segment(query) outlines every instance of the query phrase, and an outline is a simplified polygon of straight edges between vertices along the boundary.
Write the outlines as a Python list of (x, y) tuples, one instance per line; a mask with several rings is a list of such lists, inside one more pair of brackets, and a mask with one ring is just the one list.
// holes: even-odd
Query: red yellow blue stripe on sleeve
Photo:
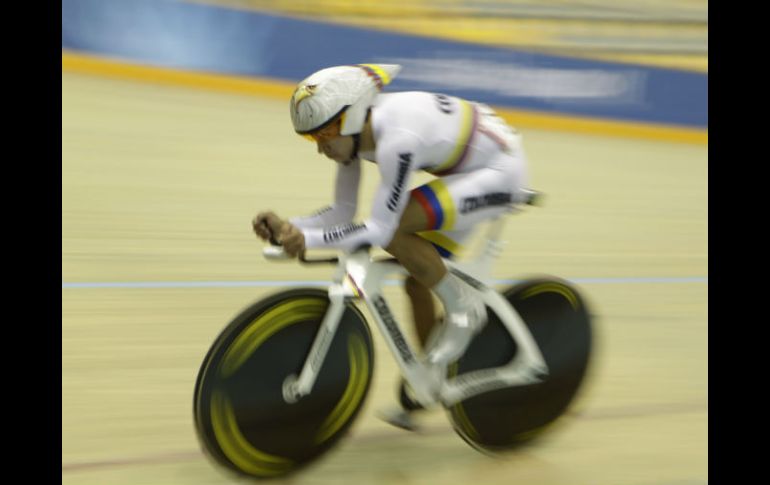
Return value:
[(412, 190), (411, 195), (421, 206), (425, 212), (428, 220), (428, 229), (433, 230), (453, 230), (456, 216), (456, 211), (454, 202), (443, 180), (437, 179)]

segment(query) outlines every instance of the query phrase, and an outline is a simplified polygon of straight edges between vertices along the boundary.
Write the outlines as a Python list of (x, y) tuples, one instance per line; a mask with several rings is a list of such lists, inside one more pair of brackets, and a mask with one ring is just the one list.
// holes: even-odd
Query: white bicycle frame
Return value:
[[(360, 250), (341, 255), (328, 293), (330, 304), (299, 376), (289, 375), (284, 382), (283, 393), (287, 402), (295, 402), (311, 392), (348, 301), (359, 299), (365, 303), (398, 365), (405, 380), (410, 386), (416, 400), (427, 409), (440, 404), (447, 407), (478, 394), (507, 387), (525, 385), (541, 382), (548, 373), (548, 368), (537, 344), (519, 315), (503, 296), (492, 288), (490, 275), (491, 263), (500, 253), (503, 245), (498, 241), (503, 223), (502, 216), (492, 221), (483, 247), (476, 259), (464, 264), (445, 260), (449, 270), (467, 283), (497, 315), (516, 343), (518, 350), (514, 358), (506, 365), (466, 373), (436, 382), (427, 364), (422, 363), (404, 335), (382, 294), (382, 285), (387, 275), (408, 273), (395, 259), (374, 261), (367, 250)], [(267, 259), (286, 259), (281, 247), (269, 247), (263, 251)]]

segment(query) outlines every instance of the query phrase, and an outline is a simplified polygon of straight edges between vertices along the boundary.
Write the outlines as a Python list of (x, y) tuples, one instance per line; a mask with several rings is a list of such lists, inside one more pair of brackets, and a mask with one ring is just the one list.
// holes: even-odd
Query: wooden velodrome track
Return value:
[[(288, 216), (314, 210), (329, 201), (334, 166), (291, 130), (285, 101), (62, 73), (62, 483), (66, 485), (209, 484), (240, 483), (213, 466), (200, 452), (192, 424), (192, 392), (199, 365), (216, 333), (245, 305), (294, 281), (323, 281), (331, 270), (265, 262), (249, 225), (256, 210), (270, 208)], [(509, 244), (494, 274), (503, 279), (544, 272), (572, 279), (587, 293), (597, 318), (597, 347), (589, 382), (569, 415), (539, 442), (503, 459), (492, 459), (473, 450), (454, 433), (441, 412), (427, 416), (425, 430), (417, 435), (387, 426), (376, 419), (375, 410), (392, 402), (397, 371), (378, 334), (374, 382), (360, 418), (343, 444), (316, 465), (284, 482), (295, 484), (487, 484), (694, 485), (708, 482), (708, 330), (707, 147), (524, 129), (533, 186), (547, 193), (546, 205), (510, 218), (505, 229)], [(368, 214), (368, 198), (378, 178), (374, 167), (365, 167), (361, 215)], [(407, 317), (400, 288), (388, 287), (397, 316)]]

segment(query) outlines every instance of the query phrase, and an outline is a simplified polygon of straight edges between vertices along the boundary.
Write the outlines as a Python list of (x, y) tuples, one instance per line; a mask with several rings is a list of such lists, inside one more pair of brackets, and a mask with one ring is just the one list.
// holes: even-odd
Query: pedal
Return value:
[(409, 394), (406, 383), (402, 380), (399, 387), (399, 401), (403, 409), (407, 411), (411, 411), (424, 409), (424, 407), (417, 401), (412, 398)]
[(419, 427), (415, 421), (411, 411), (400, 408), (395, 408), (382, 410), (377, 413), (377, 416), (382, 420), (393, 426), (410, 431), (416, 431)]

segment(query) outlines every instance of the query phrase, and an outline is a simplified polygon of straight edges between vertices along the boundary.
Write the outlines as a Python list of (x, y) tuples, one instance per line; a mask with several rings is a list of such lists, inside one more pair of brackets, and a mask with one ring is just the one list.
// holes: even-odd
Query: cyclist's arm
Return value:
[(333, 203), (311, 215), (291, 218), (288, 221), (300, 229), (305, 229), (332, 226), (352, 221), (356, 212), (361, 169), (361, 160), (355, 160), (347, 165), (338, 164), (335, 186), (335, 199)]
[(359, 224), (351, 223), (331, 225), (320, 228), (303, 228), (306, 248), (336, 248), (348, 251), (365, 244), (386, 248), (398, 227), (402, 213), (409, 199), (409, 184), (412, 173), (418, 165), (415, 159), (415, 147), (418, 146), (414, 137), (400, 136), (391, 142), (384, 140), (378, 140), (377, 157), (381, 180), (375, 194), (370, 218)]

